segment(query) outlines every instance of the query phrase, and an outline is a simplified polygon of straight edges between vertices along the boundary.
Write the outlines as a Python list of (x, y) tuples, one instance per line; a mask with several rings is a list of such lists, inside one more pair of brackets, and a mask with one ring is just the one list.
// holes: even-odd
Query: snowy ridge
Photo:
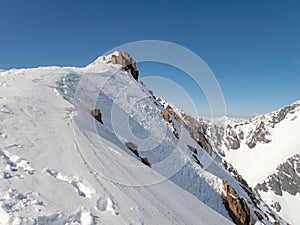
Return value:
[[(108, 63), (110, 56), (101, 57), (85, 68), (63, 67), (47, 67), (4, 71), (0, 76), (0, 155), (1, 186), (0, 191), (0, 223), (7, 224), (187, 224), (232, 224), (231, 219), (225, 207), (221, 196), (224, 192), (223, 182), (225, 178), (239, 195), (248, 202), (254, 223), (271, 224), (267, 215), (260, 221), (253, 211), (258, 210), (263, 214), (269, 215), (273, 212), (262, 202), (258, 204), (259, 209), (252, 203), (251, 199), (230, 174), (223, 169), (221, 157), (213, 158), (192, 139), (189, 133), (173, 117), (174, 126), (179, 132), (179, 139), (174, 136), (172, 126), (162, 118), (160, 111), (165, 107), (158, 104), (145, 87), (131, 77), (128, 72), (121, 70), (121, 66)], [(139, 156), (149, 158), (152, 169), (143, 164), (135, 154), (126, 147), (128, 140), (138, 145)], [(90, 115), (90, 111), (95, 108), (101, 109), (103, 124), (99, 123)], [(189, 151), (188, 145), (196, 147), (197, 153)], [(283, 220), (276, 216), (276, 220), (284, 224)]]
[[(212, 145), (226, 161), (232, 164), (238, 171), (241, 176), (248, 182), (251, 187), (256, 187), (259, 183), (268, 182), (269, 178), (284, 171), (278, 171), (278, 167), (286, 162), (292, 157), (299, 154), (300, 144), (298, 133), (300, 126), (300, 101), (296, 101), (290, 105), (283, 107), (283, 108), (265, 115), (259, 115), (254, 117), (249, 120), (241, 121), (237, 121), (229, 119), (224, 123), (216, 123), (208, 122), (204, 120), (200, 120), (200, 126)], [(279, 182), (283, 184), (278, 185), (273, 182), (273, 188), (275, 188), (277, 193), (284, 192), (283, 196), (277, 195), (271, 191), (265, 192), (259, 191), (263, 200), (267, 202), (269, 206), (278, 211), (278, 213), (291, 223), (294, 224), (300, 220), (294, 210), (296, 205), (300, 205), (299, 198), (281, 189), (289, 184), (288, 177), (293, 177), (293, 172), (297, 169), (285, 170), (286, 178)], [(282, 205), (279, 212), (277, 204)]]
[(291, 224), (297, 224), (297, 221), (300, 221), (298, 211), (300, 191), (300, 155), (296, 154), (288, 159), (287, 161), (278, 166), (274, 174), (267, 177), (264, 182), (260, 183), (256, 186), (256, 189), (265, 201), (269, 205), (277, 211), (282, 217), (287, 218)]

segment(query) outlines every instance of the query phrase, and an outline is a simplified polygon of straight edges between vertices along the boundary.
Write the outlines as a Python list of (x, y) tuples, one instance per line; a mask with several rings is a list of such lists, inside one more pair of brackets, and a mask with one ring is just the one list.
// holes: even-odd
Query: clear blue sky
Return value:
[[(248, 0), (230, 1), (181, 1), (177, 0), (161, 1), (114, 1), (44, 0), (0, 0), (0, 68), (5, 69), (27, 67), (35, 67), (41, 65), (65, 65), (84, 66), (108, 50), (125, 43), (140, 40), (155, 39), (174, 42), (190, 49), (200, 56), (213, 71), (221, 86), (224, 94), (229, 115), (242, 116), (268, 112), (288, 104), (300, 98), (300, 1), (293, 0), (279, 1), (281, 0), (253, 1)], [(180, 74), (159, 65), (161, 76), (171, 77)], [(153, 66), (141, 65), (141, 75), (154, 75)], [(189, 86), (187, 81), (188, 89), (193, 98), (197, 99), (197, 94), (193, 93), (193, 85)]]

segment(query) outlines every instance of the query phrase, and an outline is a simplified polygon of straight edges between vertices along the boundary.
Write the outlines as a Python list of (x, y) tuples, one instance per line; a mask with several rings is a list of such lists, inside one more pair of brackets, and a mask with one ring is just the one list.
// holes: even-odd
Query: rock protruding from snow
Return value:
[(146, 165), (151, 168), (151, 164), (148, 158), (146, 157), (141, 157), (138, 151), (138, 145), (132, 142), (126, 142), (125, 145), (126, 143), (127, 148), (133, 152), (139, 159), (140, 157), (141, 162), (145, 164)]
[(128, 70), (130, 70), (131, 74), (135, 80), (138, 80), (139, 72), (137, 69), (136, 64), (136, 63), (127, 52), (121, 51), (120, 50), (119, 54), (113, 54), (111, 58), (111, 63), (114, 64), (118, 64), (122, 65), (122, 68), (127, 71)]
[(224, 184), (225, 194), (222, 194), (222, 198), (224, 199), (224, 204), (228, 211), (230, 216), (235, 224), (240, 225), (253, 225), (253, 219), (251, 213), (250, 215), (250, 210), (247, 203), (245, 199), (240, 197), (236, 192), (233, 187), (229, 186), (226, 180), (224, 180), (223, 183)]
[(136, 156), (139, 156), (138, 149), (138, 145), (132, 142), (128, 142), (126, 143), (125, 143), (128, 149), (132, 151)]
[(283, 192), (287, 192), (290, 194), (295, 196), (298, 193), (300, 193), (300, 154), (297, 154), (287, 159), (287, 161), (278, 166), (276, 172), (273, 174), (269, 176), (261, 183), (260, 183), (256, 186), (256, 190), (266, 192), (270, 190), (274, 192), (277, 195), (283, 196)]
[[(175, 108), (175, 107), (170, 105), (170, 104), (163, 100), (159, 97), (158, 99), (157, 97), (157, 102), (158, 102), (164, 106), (164, 107), (168, 112), (168, 113), (162, 110), (161, 115), (162, 113), (163, 117), (166, 121), (170, 119), (170, 115), (182, 126), (189, 131), (190, 134), (193, 139), (207, 152), (211, 155), (213, 150), (210, 144), (204, 135), (200, 130), (199, 128), (199, 124), (196, 119)], [(178, 132), (175, 128), (173, 133), (178, 139)]]
[(102, 117), (102, 115), (100, 109), (93, 109), (92, 111), (91, 109), (91, 114), (96, 120), (102, 124), (103, 124)]

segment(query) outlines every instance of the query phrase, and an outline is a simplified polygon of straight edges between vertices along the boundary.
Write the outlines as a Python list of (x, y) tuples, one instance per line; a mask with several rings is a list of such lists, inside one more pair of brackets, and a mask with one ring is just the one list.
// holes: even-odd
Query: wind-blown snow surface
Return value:
[[(250, 202), (249, 198), (238, 184), (221, 166), (221, 159), (215, 155), (216, 162), (198, 146), (199, 158), (205, 169), (201, 169), (199, 165), (193, 161), (192, 153), (188, 150), (187, 145), (195, 145), (187, 131), (174, 121), (176, 128), (181, 132), (179, 141), (173, 134), (171, 126), (163, 120), (160, 114), (161, 106), (157, 106), (149, 92), (118, 65), (105, 64), (108, 57), (100, 59), (85, 68), (59, 67), (47, 67), (31, 69), (9, 70), (0, 74), (0, 183), (0, 224), (180, 224), (232, 224), (220, 196), (223, 191), (222, 179), (226, 179), (230, 185), (234, 187), (238, 194)], [(126, 140), (139, 144), (139, 156), (149, 158), (152, 168), (145, 166), (125, 145)], [(103, 125), (94, 120), (90, 113), (92, 108), (101, 108)]]

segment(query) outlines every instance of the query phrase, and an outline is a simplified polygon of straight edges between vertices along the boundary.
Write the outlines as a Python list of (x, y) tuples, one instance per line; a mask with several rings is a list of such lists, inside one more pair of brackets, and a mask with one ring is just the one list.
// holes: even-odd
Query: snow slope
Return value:
[[(140, 168), (140, 163), (113, 143), (107, 141), (105, 146), (95, 146), (90, 144), (89, 134), (99, 142), (100, 137), (82, 130), (72, 119), (77, 113), (73, 105), (67, 101), (59, 94), (56, 82), (66, 75), (80, 72), (73, 68), (63, 68), (47, 67), (49, 68), (27, 69), (7, 72), (0, 77), (2, 85), (0, 90), (1, 112), (0, 142), (1, 146), (1, 156), (0, 167), (3, 175), (1, 179), (1, 205), (0, 218), (1, 224), (75, 224), (91, 224), (96, 223), (107, 224), (215, 224), (216, 220), (220, 224), (230, 224), (230, 222), (208, 207), (191, 195), (170, 182), (165, 182), (145, 188), (135, 188), (114, 183), (97, 173), (81, 155), (80, 149), (85, 148), (91, 151), (98, 151), (102, 156), (101, 167), (108, 168), (113, 175), (137, 181), (146, 179), (153, 180), (159, 175), (147, 168), (142, 168), (139, 173), (131, 173), (118, 164), (108, 148), (112, 148), (117, 154), (122, 155), (130, 164)], [(80, 134), (75, 141), (73, 129), (78, 129), (77, 135)], [(92, 117), (87, 117), (88, 122), (95, 124)], [(68, 90), (64, 89), (66, 96), (68, 96)]]
[[(224, 178), (236, 190), (239, 195), (248, 201), (254, 222), (260, 223), (254, 213), (254, 208), (249, 197), (239, 185), (222, 167), (222, 159), (215, 154), (213, 158), (197, 145), (198, 159), (203, 164), (204, 170), (196, 162), (192, 153), (188, 150), (187, 145), (196, 145), (188, 132), (173, 121), (180, 134), (179, 140), (173, 134), (173, 128), (163, 120), (160, 113), (163, 107), (155, 104), (151, 95), (145, 87), (131, 77), (128, 72), (122, 71), (120, 65), (107, 64), (108, 56), (100, 58), (85, 68), (62, 67), (46, 67), (4, 71), (0, 76), (0, 183), (0, 224), (176, 224), (232, 224), (221, 197)], [(124, 145), (127, 140), (138, 144), (140, 156), (149, 158), (152, 169), (145, 165)], [(101, 108), (103, 124), (98, 123), (90, 114), (90, 109)], [(260, 203), (259, 207), (265, 212), (272, 210)], [(269, 224), (271, 220), (264, 218), (263, 223)]]

